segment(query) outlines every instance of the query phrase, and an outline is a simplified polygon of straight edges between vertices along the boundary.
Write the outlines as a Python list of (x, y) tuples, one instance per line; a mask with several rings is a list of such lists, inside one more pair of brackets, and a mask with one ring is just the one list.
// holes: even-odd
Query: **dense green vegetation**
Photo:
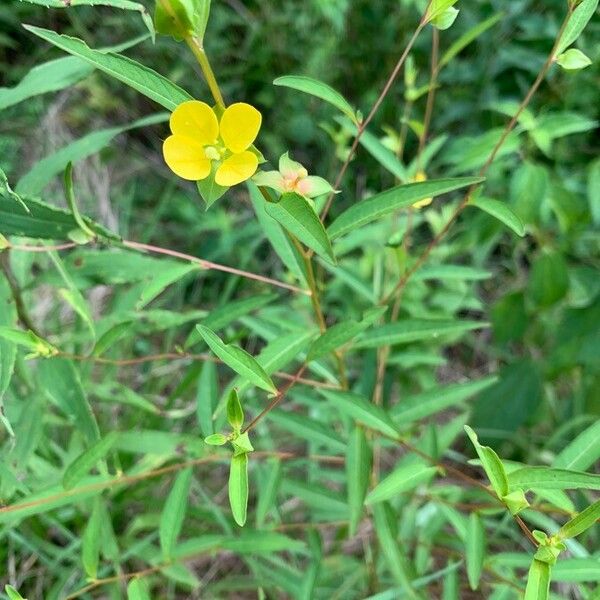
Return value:
[[(600, 599), (600, 251), (599, 40), (598, 0), (311, 0), (299, 1), (177, 0), (102, 0), (6, 0), (0, 11), (0, 597), (38, 599), (91, 598), (507, 599)], [(198, 184), (179, 178), (171, 169), (198, 141), (195, 107), (179, 130), (169, 114), (191, 98), (210, 104), (220, 122), (200, 152), (212, 161)], [(217, 169), (231, 157), (244, 155), (244, 166), (264, 157), (258, 169), (227, 182)], [(248, 103), (263, 114), (258, 138), (243, 133), (255, 115), (247, 107), (225, 126), (226, 105)], [(179, 136), (177, 149), (169, 156), (165, 139)], [(215, 117), (207, 106), (201, 127)], [(230, 178), (246, 169), (240, 161)]]

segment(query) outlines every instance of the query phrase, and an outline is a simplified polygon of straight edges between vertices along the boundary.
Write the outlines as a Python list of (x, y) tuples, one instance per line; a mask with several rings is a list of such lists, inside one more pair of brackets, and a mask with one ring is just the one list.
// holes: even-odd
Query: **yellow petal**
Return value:
[(245, 151), (240, 153), (234, 154), (225, 160), (221, 166), (217, 170), (215, 176), (215, 180), (218, 185), (225, 187), (230, 187), (238, 184), (252, 177), (256, 171), (258, 166), (258, 159), (255, 154), (249, 151)]
[(192, 138), (201, 145), (206, 145), (213, 144), (218, 137), (219, 127), (217, 118), (213, 110), (208, 104), (198, 101), (188, 101), (179, 105), (172, 114), (170, 120), (170, 126), (171, 130), (174, 135), (180, 135)]
[(220, 123), (220, 131), (221, 137), (226, 147), (234, 153), (240, 153), (247, 149), (254, 141), (258, 134), (261, 125), (262, 119), (261, 113), (256, 109), (250, 105), (245, 103), (236, 103), (228, 107), (223, 114)]
[(171, 170), (180, 177), (184, 179), (194, 181), (201, 180), (207, 177), (211, 170), (211, 161), (206, 158), (203, 146), (194, 139), (180, 135), (174, 135), (167, 138), (163, 144), (163, 154), (165, 161)]

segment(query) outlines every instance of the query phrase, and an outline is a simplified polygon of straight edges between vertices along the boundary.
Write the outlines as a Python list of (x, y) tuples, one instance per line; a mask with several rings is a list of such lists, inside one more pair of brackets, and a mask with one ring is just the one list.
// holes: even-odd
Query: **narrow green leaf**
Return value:
[[(393, 151), (383, 144), (379, 138), (365, 129), (360, 138), (360, 144), (374, 157), (384, 168), (401, 182), (407, 182), (410, 178), (404, 165)], [(348, 119), (340, 117), (339, 121), (343, 128), (354, 136), (358, 135), (358, 129), (356, 124)]]
[(257, 554), (271, 554), (277, 552), (305, 552), (305, 546), (304, 542), (286, 536), (280, 533), (265, 531), (244, 531), (237, 537), (232, 537), (224, 541), (222, 545), (224, 549), (241, 554), (247, 554), (253, 556)]
[(88, 475), (91, 469), (101, 461), (114, 446), (118, 437), (118, 432), (112, 431), (92, 445), (68, 466), (63, 476), (63, 485), (65, 489), (70, 489), (79, 483), (81, 479)]
[(455, 41), (441, 57), (438, 67), (440, 70), (450, 62), (465, 48), (486, 31), (499, 22), (504, 15), (503, 13), (497, 13), (468, 30)]
[(524, 600), (548, 600), (550, 591), (550, 580), (551, 568), (548, 563), (539, 561), (535, 559), (532, 562), (528, 575)]
[(29, 3), (54, 8), (69, 8), (77, 6), (106, 6), (119, 9), (139, 12), (142, 20), (150, 33), (153, 39), (155, 34), (153, 22), (146, 8), (142, 3), (129, 0), (36, 0), (23, 0)]
[(507, 203), (485, 197), (477, 197), (471, 200), (470, 205), (477, 207), (500, 221), (522, 238), (525, 234), (525, 226), (520, 218)]
[(5, 592), (10, 600), (28, 600), (22, 596), (14, 587), (8, 584), (5, 587)]
[(66, 492), (61, 484), (49, 487), (27, 496), (25, 500), (6, 507), (0, 507), (0, 524), (12, 524), (17, 523), (21, 520), (31, 516), (47, 513), (61, 507), (72, 505), (85, 499), (99, 495), (105, 488), (118, 484), (118, 481), (104, 476), (88, 477), (80, 486)]
[[(72, 230), (78, 227), (73, 215), (69, 212), (52, 206), (40, 201), (28, 198), (17, 197), (20, 203), (16, 203), (13, 198), (5, 196), (0, 188), (0, 233), (6, 235), (12, 235), (42, 239), (67, 240)], [(98, 236), (117, 240), (118, 237), (101, 226), (84, 217), (87, 224)]]
[(247, 184), (250, 194), (250, 198), (254, 208), (257, 218), (264, 233), (269, 242), (276, 253), (290, 272), (302, 284), (306, 286), (307, 282), (306, 266), (303, 258), (298, 250), (290, 238), (289, 234), (272, 218), (267, 214), (266, 209), (267, 203), (256, 186), (250, 180)]
[(368, 310), (364, 313), (362, 320), (358, 322), (354, 320), (343, 321), (327, 329), (327, 331), (314, 341), (308, 352), (307, 361), (315, 360), (326, 355), (354, 339), (358, 335), (369, 327), (386, 312), (387, 309), (383, 307), (376, 307)]
[(221, 329), (240, 318), (265, 306), (280, 298), (277, 294), (262, 294), (259, 295), (232, 301), (222, 305), (213, 310), (202, 320), (202, 324), (214, 331)]
[(231, 460), (229, 477), (228, 490), (230, 505), (235, 522), (241, 527), (245, 525), (247, 514), (247, 509), (249, 489), (248, 478), (248, 457), (247, 453), (242, 453), (237, 456), (233, 456)]
[(255, 385), (273, 394), (278, 392), (270, 377), (252, 356), (237, 346), (223, 343), (219, 337), (210, 329), (202, 325), (197, 325), (197, 329), (205, 341), (218, 358), (219, 358), (237, 373), (248, 380)]
[(82, 562), (86, 575), (92, 579), (96, 579), (98, 571), (98, 567), (100, 555), (101, 529), (101, 521), (102, 513), (100, 505), (102, 501), (101, 497), (96, 497), (93, 503), (93, 507), (91, 515), (86, 525), (82, 539)]
[(366, 497), (365, 504), (370, 505), (391, 499), (399, 494), (406, 493), (431, 480), (437, 471), (437, 467), (427, 467), (418, 463), (398, 467), (390, 474), (381, 481)]
[(476, 434), (470, 426), (465, 425), (464, 428), (468, 435), (481, 461), (483, 467), (497, 496), (501, 498), (509, 493), (509, 481), (510, 475), (507, 475), (501, 460), (493, 449), (487, 446), (482, 446), (479, 442)]
[(462, 281), (480, 281), (489, 279), (494, 275), (490, 271), (483, 269), (471, 267), (464, 265), (441, 264), (437, 265), (430, 265), (418, 270), (413, 277), (414, 280), (432, 280), (451, 281), (455, 280)]
[(91, 64), (95, 67), (138, 91), (171, 111), (183, 102), (193, 99), (188, 93), (158, 73), (134, 61), (119, 54), (107, 53), (89, 48), (84, 42), (76, 38), (58, 34), (53, 31), (32, 26), (24, 25), (26, 29), (43, 39), (69, 53), (79, 57)]
[(108, 329), (97, 341), (94, 347), (93, 354), (94, 357), (98, 357), (107, 352), (110, 348), (131, 331), (132, 327), (132, 321), (124, 321)]
[(275, 504), (281, 480), (281, 476), (282, 468), (280, 459), (273, 459), (264, 465), (263, 470), (268, 468), (268, 473), (261, 482), (258, 488), (258, 500), (256, 508), (256, 527), (260, 529), (264, 527), (268, 515)]
[(569, 443), (556, 457), (553, 464), (554, 467), (563, 469), (583, 471), (592, 466), (600, 457), (600, 419), (590, 426)]
[(208, 361), (203, 364), (201, 373), (198, 381), (198, 385), (196, 395), (196, 411), (197, 419), (202, 435), (206, 437), (214, 433), (214, 428), (213, 415), (217, 405), (218, 399), (218, 390), (217, 371), (215, 363)]
[(170, 559), (178, 537), (181, 531), (187, 507), (190, 486), (193, 472), (191, 468), (187, 468), (179, 473), (176, 478), (166, 500), (160, 518), (159, 533), (160, 543), (163, 557), (166, 561)]
[(470, 514), (467, 530), (465, 545), (465, 552), (467, 572), (469, 583), (472, 590), (477, 590), (479, 587), (486, 551), (485, 531), (483, 523), (479, 514), (474, 512)]
[(314, 444), (328, 446), (332, 451), (339, 452), (344, 452), (346, 449), (346, 444), (330, 427), (313, 418), (308, 417), (292, 412), (274, 411), (268, 416), (272, 422), (290, 432), (296, 437), (304, 439)]
[(595, 13), (600, 0), (583, 0), (577, 7), (571, 16), (562, 35), (556, 51), (555, 56), (562, 54), (567, 48), (577, 40)]
[[(552, 579), (557, 582), (574, 583), (579, 583), (588, 582), (596, 584), (600, 581), (600, 562), (594, 556), (589, 558), (573, 558), (561, 560), (554, 566), (552, 573)], [(598, 600), (598, 594), (589, 596), (588, 595), (587, 600)], [(600, 591), (597, 587), (596, 592)]]
[(136, 128), (149, 126), (155, 124), (165, 122), (168, 118), (166, 112), (146, 117), (124, 126), (100, 130), (89, 134), (71, 143), (39, 161), (18, 181), (15, 189), (18, 194), (28, 196), (38, 196), (49, 182), (57, 175), (64, 172), (68, 164), (77, 162), (100, 151), (110, 143), (117, 135)]
[(404, 344), (419, 341), (434, 339), (447, 335), (459, 335), (474, 330), (488, 327), (488, 323), (464, 320), (447, 321), (443, 320), (426, 320), (410, 319), (386, 324), (372, 329), (356, 341), (354, 348), (372, 348), (396, 344)]
[(406, 184), (395, 187), (354, 204), (335, 219), (327, 230), (331, 240), (344, 235), (355, 229), (388, 215), (402, 208), (406, 208), (413, 205), (417, 201), (432, 197), (436, 197), (459, 189), (482, 183), (486, 179), (479, 177), (465, 177), (461, 178), (433, 180), (423, 182)]
[(229, 395), (227, 405), (227, 421), (234, 431), (239, 431), (244, 423), (244, 412), (236, 389), (232, 389)]
[(575, 537), (579, 535), (594, 525), (600, 518), (600, 500), (585, 509), (562, 526), (556, 535), (556, 537), (562, 540)]
[(347, 499), (350, 512), (349, 532), (348, 533), (349, 537), (353, 537), (356, 533), (359, 523), (364, 511), (363, 504), (368, 488), (371, 473), (372, 461), (372, 452), (364, 430), (361, 426), (356, 426), (351, 435), (346, 454), (346, 467)]
[(334, 106), (354, 122), (358, 122), (356, 114), (354, 109), (342, 95), (330, 86), (322, 82), (312, 78), (304, 76), (284, 76), (276, 79), (273, 83), (273, 85), (286, 87), (300, 91), (323, 100)]
[(341, 392), (326, 390), (320, 390), (320, 393), (324, 395), (340, 412), (371, 429), (378, 431), (389, 437), (398, 438), (398, 433), (393, 422), (387, 412), (381, 407), (366, 400), (361, 396), (348, 392)]
[[(3, 403), (3, 398), (13, 376), (17, 354), (17, 349), (16, 344), (0, 335), (0, 420), (4, 425), (10, 435), (13, 435), (12, 428), (4, 412)], [(15, 307), (12, 301), (12, 293), (5, 276), (0, 279), (0, 306), (4, 307), (0, 312), (0, 328), (7, 328), (11, 330), (17, 326), (17, 315)]]
[(38, 369), (40, 383), (46, 394), (67, 416), (73, 420), (75, 426), (84, 436), (90, 445), (100, 439), (98, 426), (85, 392), (78, 372), (72, 362), (63, 358), (50, 358), (40, 362)]
[(389, 569), (397, 583), (402, 587), (407, 596), (414, 599), (418, 598), (422, 598), (415, 590), (412, 583), (414, 576), (413, 569), (407, 556), (401, 549), (396, 539), (394, 528), (395, 515), (389, 506), (384, 503), (377, 503), (373, 509), (375, 530), (385, 559)]
[(407, 396), (391, 410), (391, 415), (400, 426), (428, 417), (448, 408), (462, 403), (471, 397), (474, 396), (498, 381), (497, 377), (488, 377), (465, 383), (436, 387), (419, 394)]
[(133, 578), (130, 582), (127, 587), (127, 600), (151, 600), (147, 587), (145, 580), (140, 578)]
[(92, 67), (77, 57), (64, 57), (35, 66), (21, 80), (17, 85), (11, 88), (0, 88), (0, 110), (12, 106), (35, 96), (50, 92), (58, 91), (73, 85), (89, 75), (93, 71)]
[(282, 195), (280, 201), (276, 203), (266, 202), (265, 207), (266, 212), (279, 223), (291, 234), (330, 263), (335, 264), (336, 260), (332, 250), (331, 243), (321, 221), (315, 211), (303, 197), (294, 193), (287, 193)]
[(583, 472), (543, 467), (524, 467), (508, 474), (508, 481), (511, 489), (517, 488), (530, 489), (581, 489), (600, 490), (600, 475), (591, 474)]

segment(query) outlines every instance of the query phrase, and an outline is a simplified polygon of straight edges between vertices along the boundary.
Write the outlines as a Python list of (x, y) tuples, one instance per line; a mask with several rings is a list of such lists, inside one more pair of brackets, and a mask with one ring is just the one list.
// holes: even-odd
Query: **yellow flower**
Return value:
[[(418, 209), (430, 205), (433, 199), (434, 198), (430, 197), (416, 202), (411, 206)], [(427, 181), (427, 176), (423, 171), (419, 171), (415, 176), (413, 182), (422, 182)]]
[(203, 180), (211, 174), (214, 161), (216, 164), (215, 181), (219, 186), (228, 187), (241, 183), (254, 175), (258, 166), (258, 156), (249, 149), (257, 137), (262, 121), (261, 113), (249, 104), (243, 103), (233, 104), (226, 109), (219, 120), (213, 109), (206, 103), (198, 101), (188, 101), (179, 105), (172, 114), (170, 120), (171, 135), (164, 141), (163, 148), (164, 159), (171, 170), (181, 178), (192, 181)]

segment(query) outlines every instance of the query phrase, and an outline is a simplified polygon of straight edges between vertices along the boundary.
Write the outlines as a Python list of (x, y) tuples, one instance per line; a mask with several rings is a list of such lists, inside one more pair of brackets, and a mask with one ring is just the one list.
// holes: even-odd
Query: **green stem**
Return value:
[[(307, 281), (311, 294), (311, 301), (322, 334), (328, 329), (326, 323), (322, 309), (315, 276), (314, 273), (312, 258), (308, 256), (303, 250), (299, 242), (292, 236), (293, 241), (300, 252), (305, 262), (307, 277)], [(333, 352), (340, 378), (340, 383), (343, 389), (348, 389), (348, 382), (344, 362), (341, 354), (338, 350)]]
[(190, 35), (185, 40), (198, 62), (214, 99), (217, 105), (224, 108), (225, 104), (218, 84), (206, 53), (201, 42), (197, 37)]

